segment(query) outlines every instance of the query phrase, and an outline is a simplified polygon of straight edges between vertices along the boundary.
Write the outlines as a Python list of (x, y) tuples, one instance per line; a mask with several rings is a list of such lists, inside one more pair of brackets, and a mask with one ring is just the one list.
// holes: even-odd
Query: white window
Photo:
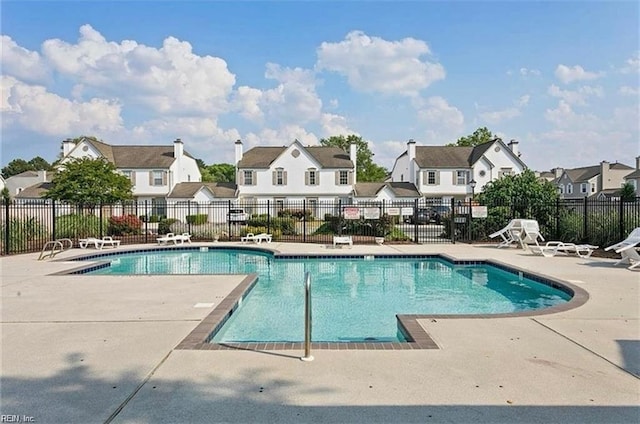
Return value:
[(466, 185), (467, 181), (468, 171), (464, 170), (457, 170), (455, 176), (455, 184), (458, 185)]
[(501, 177), (507, 175), (512, 175), (513, 173), (513, 172), (512, 168), (510, 168), (504, 167), (506, 168), (501, 168), (499, 172), (499, 177)]
[(122, 174), (130, 180), (133, 185), (135, 185), (135, 174), (133, 171), (129, 170), (124, 170), (123, 169)]
[(588, 185), (587, 183), (583, 183), (582, 182), (580, 190), (582, 194), (587, 193)]
[(572, 194), (573, 192), (573, 185), (571, 184), (567, 184), (567, 194)]
[(253, 176), (253, 171), (248, 170), (244, 170), (246, 171), (243, 171), (243, 181), (244, 185), (254, 185)]
[(349, 177), (349, 171), (339, 171), (339, 185), (347, 185), (349, 184), (349, 180), (348, 175)]
[(162, 186), (166, 184), (165, 179), (165, 172), (160, 170), (154, 170), (156, 171), (152, 171), (152, 178), (151, 185), (154, 186)]
[(564, 194), (565, 188), (566, 187), (562, 184), (561, 184), (558, 186), (558, 190), (560, 194)]
[(309, 170), (308, 179), (308, 184), (311, 185), (318, 185), (317, 172), (316, 170)]
[(437, 183), (437, 175), (436, 171), (432, 170), (428, 170), (430, 171), (425, 171), (425, 184), (428, 185), (436, 185)]
[(591, 183), (591, 193), (595, 193), (596, 191), (596, 185), (595, 183)]
[(277, 169), (276, 172), (276, 185), (284, 185), (284, 170), (282, 169)]

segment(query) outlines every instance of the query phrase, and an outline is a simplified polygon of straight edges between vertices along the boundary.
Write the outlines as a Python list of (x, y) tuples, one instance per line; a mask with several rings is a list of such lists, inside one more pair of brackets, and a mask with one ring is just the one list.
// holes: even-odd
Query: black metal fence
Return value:
[(606, 246), (622, 239), (634, 228), (640, 227), (640, 198), (633, 202), (622, 202), (618, 200), (559, 200), (553, 203), (534, 202), (524, 198), (503, 204), (481, 205), (473, 203), (416, 201), (402, 202), (360, 202), (353, 204), (338, 202), (288, 201), (219, 202), (203, 203), (190, 202), (160, 203), (147, 201), (104, 205), (73, 205), (49, 200), (27, 204), (1, 202), (0, 222), (2, 231), (0, 246), (2, 255), (39, 251), (47, 241), (68, 238), (76, 242), (81, 238), (111, 236), (126, 244), (155, 243), (158, 236), (171, 232), (177, 234), (188, 232), (195, 241), (237, 241), (248, 233), (270, 233), (276, 241), (331, 244), (333, 235), (351, 235), (357, 244), (392, 243), (444, 243), (488, 241), (488, 235), (505, 226), (511, 218), (538, 219), (543, 235), (548, 239), (585, 243)]

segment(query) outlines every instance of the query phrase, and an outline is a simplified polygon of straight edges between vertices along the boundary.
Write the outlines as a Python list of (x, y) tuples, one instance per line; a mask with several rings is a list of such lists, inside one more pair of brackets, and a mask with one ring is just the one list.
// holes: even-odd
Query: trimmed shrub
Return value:
[(105, 218), (100, 226), (100, 218), (95, 215), (71, 214), (69, 215), (64, 215), (56, 218), (56, 225), (55, 238), (69, 238), (73, 239), (76, 238), (97, 237), (103, 232), (108, 228), (108, 222)]
[(137, 216), (133, 215), (125, 215), (121, 216), (113, 216), (109, 218), (108, 233), (112, 235), (136, 235), (141, 233), (142, 222)]
[[(9, 220), (9, 234), (8, 247), (10, 253), (28, 250), (29, 246), (29, 242), (46, 237), (47, 233), (45, 227), (35, 218), (32, 217), (24, 219), (13, 218)], [(4, 234), (6, 230), (5, 227), (6, 223), (2, 225), (2, 233)]]
[(178, 220), (173, 218), (168, 218), (166, 219), (161, 219), (158, 224), (158, 234), (166, 234), (172, 232), (171, 227), (174, 223), (178, 222)]
[(207, 223), (208, 218), (208, 214), (198, 214), (194, 215), (190, 215), (186, 216), (186, 220), (188, 224), (195, 225), (201, 225)]
[(262, 227), (266, 229), (269, 228), (271, 233), (278, 230), (284, 235), (293, 235), (297, 234), (296, 227), (296, 221), (291, 218), (272, 218), (269, 222), (267, 215), (254, 215), (247, 221), (247, 225), (251, 227)]

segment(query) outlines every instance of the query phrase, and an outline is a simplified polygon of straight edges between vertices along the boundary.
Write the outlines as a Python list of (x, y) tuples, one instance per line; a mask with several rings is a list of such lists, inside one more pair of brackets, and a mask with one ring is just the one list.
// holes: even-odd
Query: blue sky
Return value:
[(258, 145), (289, 145), (295, 138), (306, 144), (317, 144), (319, 139), (333, 135), (355, 133), (369, 141), (377, 163), (390, 169), (411, 137), (420, 145), (444, 145), (485, 125), (505, 140), (518, 139), (523, 161), (532, 169), (587, 166), (605, 160), (633, 165), (639, 152), (640, 7), (638, 2), (364, 2), (189, 2), (155, 1), (67, 2), (1, 1), (2, 66), (2, 166), (13, 159), (40, 156), (54, 161), (62, 139), (92, 134), (110, 144), (167, 144), (181, 137), (187, 151), (209, 163), (233, 162), (233, 141), (242, 138), (246, 149)]

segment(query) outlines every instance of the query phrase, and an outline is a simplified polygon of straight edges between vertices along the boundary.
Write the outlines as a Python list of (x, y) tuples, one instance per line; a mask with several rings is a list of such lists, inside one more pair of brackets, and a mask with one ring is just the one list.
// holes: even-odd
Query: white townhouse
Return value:
[(288, 146), (257, 146), (243, 153), (243, 144), (239, 139), (235, 144), (236, 179), (240, 199), (245, 203), (268, 200), (273, 201), (275, 206), (283, 209), (288, 201), (306, 201), (312, 211), (318, 203), (328, 201), (334, 202), (340, 200), (349, 202), (356, 179), (356, 144), (351, 144), (349, 153), (337, 147), (319, 146), (303, 146), (297, 139)]
[(159, 208), (158, 214), (163, 215), (162, 210), (168, 196), (179, 184), (187, 182), (201, 182), (201, 175), (196, 161), (189, 153), (184, 150), (184, 144), (180, 139), (176, 139), (172, 145), (111, 145), (84, 137), (77, 144), (70, 140), (63, 141), (63, 157), (61, 164), (73, 158), (103, 158), (114, 164), (118, 171), (132, 180), (134, 199), (138, 201), (150, 201)]
[(30, 187), (36, 185), (40, 185), (51, 180), (51, 173), (44, 170), (38, 171), (25, 171), (19, 174), (6, 178), (5, 185), (9, 192), (9, 196), (12, 198), (18, 196), (21, 192)]
[(603, 161), (598, 165), (569, 169), (556, 168), (554, 171), (560, 176), (552, 182), (557, 186), (561, 197), (567, 199), (579, 199), (592, 196), (603, 198), (610, 197), (619, 191), (625, 180), (626, 176), (633, 172), (633, 168), (627, 165), (620, 163), (611, 163)]
[(206, 214), (208, 217), (206, 221), (216, 223), (222, 223), (227, 221), (227, 217), (228, 205), (235, 205), (238, 194), (236, 183), (218, 182), (185, 182), (176, 185), (167, 198), (167, 210), (172, 218), (185, 222), (187, 215)]
[[(414, 184), (419, 192), (426, 198), (440, 199), (444, 202), (467, 199), (474, 193), (479, 193), (488, 182), (495, 180), (505, 175), (518, 174), (527, 168), (519, 156), (518, 142), (513, 140), (506, 146), (501, 139), (497, 138), (488, 142), (473, 147), (451, 146), (417, 146), (415, 140), (409, 140), (407, 144), (407, 150), (396, 159), (391, 175), (391, 182), (410, 182)], [(475, 181), (475, 188), (469, 183)]]
[(635, 170), (624, 177), (624, 183), (628, 183), (632, 185), (635, 189), (636, 196), (640, 198), (640, 155), (634, 159), (636, 159), (636, 165)]

